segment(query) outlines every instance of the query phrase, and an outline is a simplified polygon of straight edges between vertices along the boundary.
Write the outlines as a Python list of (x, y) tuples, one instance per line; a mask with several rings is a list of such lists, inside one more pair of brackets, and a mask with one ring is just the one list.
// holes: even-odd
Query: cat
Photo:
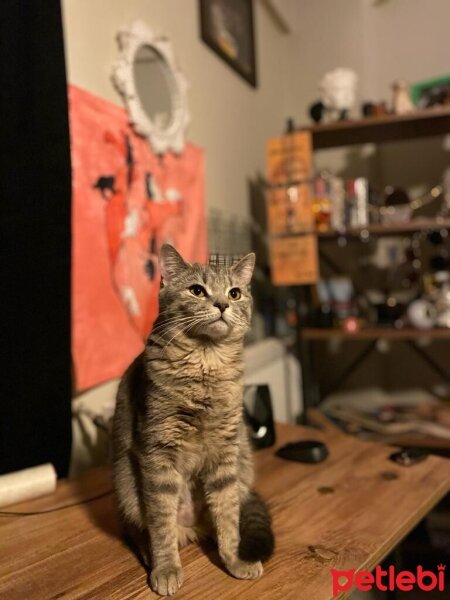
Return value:
[(171, 595), (181, 587), (183, 576), (178, 548), (205, 535), (214, 535), (220, 556), (227, 570), (236, 578), (251, 579), (259, 577), (263, 572), (262, 563), (273, 553), (274, 543), (270, 516), (262, 499), (252, 490), (253, 478), (252, 455), (243, 416), (243, 341), (250, 324), (252, 305), (250, 286), (256, 256), (250, 253), (232, 267), (188, 264), (172, 246), (164, 244), (160, 252), (160, 268), (162, 279), (159, 314), (144, 350), (129, 367), (120, 383), (113, 423), (113, 478), (116, 501), (124, 532), (138, 549), (144, 563), (150, 570), (149, 582), (152, 589), (161, 595)]

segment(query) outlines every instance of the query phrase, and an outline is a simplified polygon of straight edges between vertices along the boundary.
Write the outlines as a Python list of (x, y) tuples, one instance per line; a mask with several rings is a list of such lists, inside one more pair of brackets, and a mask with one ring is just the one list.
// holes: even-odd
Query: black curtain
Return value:
[(70, 321), (70, 221), (71, 176), (67, 97), (61, 8), (58, 0), (0, 0), (0, 284), (2, 302), (0, 340), (0, 474), (46, 462), (53, 463), (61, 477), (67, 473), (70, 455), (71, 437), (70, 406), (71, 392)]

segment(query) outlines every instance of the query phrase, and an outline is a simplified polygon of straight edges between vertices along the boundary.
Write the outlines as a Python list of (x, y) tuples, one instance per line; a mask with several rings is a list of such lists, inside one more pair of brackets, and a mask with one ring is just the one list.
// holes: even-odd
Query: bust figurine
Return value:
[(319, 88), (322, 95), (322, 101), (328, 112), (333, 117), (340, 120), (347, 119), (350, 109), (355, 105), (358, 76), (353, 70), (346, 68), (337, 68), (326, 73), (319, 83)]

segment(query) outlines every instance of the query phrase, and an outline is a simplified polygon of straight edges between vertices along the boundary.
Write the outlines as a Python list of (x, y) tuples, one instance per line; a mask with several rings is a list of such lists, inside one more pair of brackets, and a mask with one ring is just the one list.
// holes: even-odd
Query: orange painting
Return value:
[(128, 116), (124, 110), (75, 86), (70, 86), (69, 90), (73, 189), (72, 200), (72, 346), (77, 390), (82, 390), (121, 375), (133, 358), (139, 353), (157, 315), (160, 279), (157, 256), (161, 243), (170, 242), (189, 260), (203, 262), (207, 260), (207, 249), (204, 204), (204, 151), (188, 143), (182, 155), (166, 154), (160, 157), (153, 153), (147, 141), (134, 133), (128, 123)]

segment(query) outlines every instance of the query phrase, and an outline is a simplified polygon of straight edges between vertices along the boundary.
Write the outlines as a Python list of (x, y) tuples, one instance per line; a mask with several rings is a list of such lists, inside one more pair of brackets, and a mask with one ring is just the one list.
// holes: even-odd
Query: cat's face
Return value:
[(246, 256), (232, 267), (213, 267), (196, 264), (191, 265), (185, 262), (172, 246), (164, 244), (160, 253), (160, 267), (163, 280), (163, 287), (160, 292), (160, 322), (166, 321), (168, 327), (172, 327), (171, 336), (182, 331), (190, 337), (208, 339), (217, 341), (229, 338), (243, 338), (250, 325), (252, 302), (249, 286), (254, 267), (255, 257), (253, 253)]

